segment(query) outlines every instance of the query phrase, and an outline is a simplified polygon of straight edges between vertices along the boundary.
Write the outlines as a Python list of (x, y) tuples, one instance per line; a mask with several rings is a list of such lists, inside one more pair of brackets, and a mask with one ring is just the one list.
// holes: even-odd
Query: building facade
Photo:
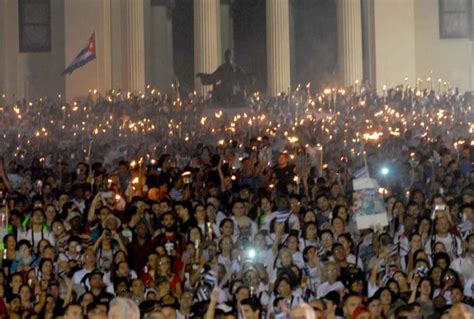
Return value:
[[(32, 100), (46, 96), (51, 97), (60, 96), (68, 101), (80, 98), (93, 88), (100, 92), (120, 88), (129, 91), (144, 91), (147, 84), (165, 91), (169, 90), (171, 83), (178, 81), (174, 70), (173, 35), (173, 13), (176, 8), (176, 0), (0, 0), (0, 92), (9, 102), (24, 98)], [(335, 0), (337, 7), (337, 51), (327, 54), (337, 54), (339, 85), (350, 86), (367, 81), (381, 92), (383, 85), (389, 87), (406, 82), (411, 86), (458, 87), (463, 91), (470, 91), (474, 86), (474, 47), (472, 27), (472, 0)], [(235, 0), (193, 0), (194, 73), (214, 71), (223, 61), (223, 51), (234, 46), (232, 5)], [(266, 32), (267, 93), (274, 96), (291, 88), (293, 54), (291, 48), (292, 29), (291, 8), (293, 0), (265, 0)], [(97, 59), (68, 76), (61, 76), (62, 72), (84, 46), (92, 32), (96, 33)], [(209, 89), (195, 80), (196, 93), (204, 96)]]

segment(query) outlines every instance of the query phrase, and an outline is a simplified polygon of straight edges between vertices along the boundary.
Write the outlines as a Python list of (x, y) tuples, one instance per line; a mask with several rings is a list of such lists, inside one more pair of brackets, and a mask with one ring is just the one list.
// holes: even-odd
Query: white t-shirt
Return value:
[(325, 282), (320, 285), (317, 290), (317, 299), (320, 299), (327, 295), (329, 292), (334, 291), (338, 291), (345, 288), (344, 284), (340, 281), (337, 281), (331, 284), (329, 282)]
[(50, 244), (54, 247), (56, 242), (54, 234), (45, 229), (40, 230), (42, 231), (32, 233), (32, 229), (29, 229), (25, 232), (23, 232), (18, 236), (20, 241), (21, 240), (23, 239), (28, 241), (32, 244), (33, 248), (36, 252), (37, 246), (40, 241), (44, 239), (48, 240)]
[[(300, 223), (298, 218), (295, 214), (291, 213), (290, 214), (288, 220), (289, 228), (295, 230), (299, 231), (301, 230)], [(278, 211), (274, 211), (276, 212), (273, 212), (267, 217), (265, 221), (265, 225), (261, 228), (268, 229), (268, 231), (273, 220), (273, 219), (277, 218), (278, 214), (282, 213)]]
[[(455, 256), (460, 256), (462, 253), (462, 244), (460, 238), (451, 234), (449, 234), (449, 235), (445, 237), (441, 237), (437, 234), (434, 239), (434, 243), (432, 243), (432, 239), (428, 240), (428, 241), (425, 246), (425, 252), (430, 255), (432, 254), (432, 244), (434, 245), (435, 243), (440, 242), (444, 245), (447, 253), (454, 253)], [(456, 245), (456, 250), (454, 250), (454, 245)]]
[(465, 281), (470, 281), (468, 280), (474, 279), (474, 256), (467, 256), (465, 257), (461, 257), (457, 258), (450, 264), (450, 268), (457, 272), (458, 274), (462, 275)]

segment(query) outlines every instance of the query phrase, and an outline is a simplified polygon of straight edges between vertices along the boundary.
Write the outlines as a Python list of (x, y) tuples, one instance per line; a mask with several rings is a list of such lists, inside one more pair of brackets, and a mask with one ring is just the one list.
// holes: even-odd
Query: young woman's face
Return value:
[(417, 235), (414, 235), (411, 240), (410, 243), (410, 248), (412, 252), (414, 252), (422, 248), (422, 243), (421, 236)]
[(287, 241), (288, 247), (290, 250), (295, 251), (298, 249), (298, 239), (294, 236), (290, 236)]
[(59, 236), (64, 233), (65, 229), (64, 230), (64, 225), (60, 222), (55, 222), (52, 227), (53, 233), (57, 236)]
[(362, 280), (358, 280), (354, 282), (353, 282), (351, 286), (351, 289), (352, 291), (357, 293), (360, 294), (362, 293), (364, 288), (364, 284)]
[(6, 248), (9, 250), (15, 250), (16, 245), (16, 241), (14, 237), (13, 236), (9, 236), (6, 241)]
[(316, 214), (315, 216), (314, 212), (307, 212), (304, 217), (304, 219), (305, 223), (314, 222), (316, 222)]
[(127, 263), (125, 262), (121, 262), (118, 267), (118, 273), (123, 276), (128, 276), (129, 272), (129, 267)]
[(262, 235), (259, 235), (255, 236), (255, 245), (260, 249), (265, 249), (266, 244), (265, 237)]
[(124, 253), (122, 252), (118, 252), (120, 253), (117, 253), (115, 257), (114, 262), (117, 264), (123, 261), (126, 261), (126, 257)]
[(396, 296), (399, 292), (399, 287), (395, 282), (391, 282), (388, 286), (388, 287)]
[(322, 234), (321, 239), (324, 247), (331, 247), (332, 245), (332, 238), (331, 234), (330, 234), (326, 232)]
[(420, 223), (420, 232), (422, 233), (429, 232), (431, 225), (429, 221), (425, 219), (423, 219)]
[(454, 289), (452, 289), (451, 294), (452, 304), (458, 304), (462, 302), (464, 297), (463, 292), (458, 288)]
[(345, 237), (341, 236), (339, 238), (338, 236), (338, 241), (344, 248), (347, 254), (348, 253), (350, 252), (350, 243)]
[(204, 221), (206, 218), (206, 211), (204, 206), (200, 205), (199, 204), (196, 208), (195, 217), (198, 221)]
[(404, 203), (398, 202), (396, 203), (395, 203), (394, 207), (394, 211), (396, 211), (399, 215), (404, 213), (405, 212), (405, 208), (403, 204)]
[(76, 255), (78, 253), (78, 249), (79, 243), (75, 241), (71, 241), (68, 246), (68, 250), (70, 254), (72, 254)]
[(347, 216), (347, 211), (346, 207), (340, 207), (338, 210), (338, 216), (342, 218), (343, 220), (347, 220), (348, 214)]
[(223, 224), (222, 229), (222, 234), (225, 235), (232, 236), (234, 229), (232, 222), (228, 221), (227, 221)]
[(394, 279), (397, 281), (398, 285), (402, 287), (406, 287), (407, 286), (407, 282), (406, 277), (402, 274), (404, 273), (399, 272), (394, 275)]
[(195, 242), (197, 240), (201, 240), (201, 234), (198, 228), (192, 228), (190, 231), (190, 240), (191, 242)]
[(430, 282), (428, 280), (424, 280), (421, 282), (420, 289), (420, 293), (425, 296), (430, 296), (432, 288)]
[(222, 240), (221, 245), (221, 249), (224, 251), (231, 251), (233, 246), (232, 239), (229, 237), (224, 237)]
[(53, 270), (53, 266), (51, 262), (49, 261), (45, 261), (47, 262), (43, 262), (45, 263), (43, 264), (41, 269), (42, 273), (47, 275), (51, 274)]
[(148, 266), (153, 268), (153, 270), (156, 266), (158, 261), (158, 256), (156, 254), (152, 254), (148, 256)]
[(31, 296), (31, 292), (29, 287), (27, 286), (22, 286), (19, 293), (22, 301), (25, 302), (31, 301), (30, 300)]
[(311, 240), (315, 240), (317, 236), (317, 229), (315, 225), (313, 224), (311, 224), (306, 227), (306, 239)]
[(40, 254), (42, 254), (45, 248), (49, 246), (49, 242), (46, 240), (42, 240), (39, 244), (39, 250)]
[(438, 267), (434, 267), (432, 271), (432, 276), (433, 280), (438, 281), (442, 280), (441, 279), (442, 271), (442, 269)]
[(46, 213), (46, 218), (51, 221), (52, 220), (55, 218), (56, 214), (56, 210), (54, 206), (50, 205), (46, 208), (45, 215)]
[(216, 218), (216, 208), (212, 205), (208, 205), (206, 208), (206, 212), (207, 218), (209, 221), (214, 222)]
[(236, 296), (236, 300), (239, 302), (245, 299), (249, 298), (249, 290), (246, 288), (241, 288), (237, 294)]
[(344, 231), (344, 224), (341, 218), (335, 218), (332, 223), (334, 230), (338, 233), (340, 233)]
[(385, 289), (381, 294), (380, 296), (381, 300), (381, 304), (384, 305), (390, 305), (392, 300), (391, 301), (392, 297), (391, 294), (389, 290)]
[(289, 267), (292, 263), (292, 255), (290, 251), (289, 251), (286, 250), (281, 253), (281, 263), (283, 267)]
[(160, 258), (159, 263), (159, 268), (161, 272), (165, 273), (169, 271), (170, 269), (170, 259), (168, 257), (164, 256)]
[(287, 297), (290, 295), (291, 295), (291, 288), (289, 284), (286, 280), (282, 280), (279, 285), (277, 289), (278, 293), (282, 296)]
[(88, 307), (86, 306), (93, 302), (94, 296), (90, 293), (86, 293), (83, 297), (81, 304), (84, 308)]
[(261, 209), (266, 213), (272, 212), (271, 211), (272, 207), (270, 202), (267, 198), (263, 198), (261, 201)]
[(19, 248), (20, 255), (24, 258), (27, 257), (31, 256), (31, 252), (30, 248), (26, 245), (21, 245)]
[(372, 317), (376, 318), (381, 316), (382, 312), (382, 305), (380, 300), (378, 299), (374, 299), (369, 303), (368, 308)]

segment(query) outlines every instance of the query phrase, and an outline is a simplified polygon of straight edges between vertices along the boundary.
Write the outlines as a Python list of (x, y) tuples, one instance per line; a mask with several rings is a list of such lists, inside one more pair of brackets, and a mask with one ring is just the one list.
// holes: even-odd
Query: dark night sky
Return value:
[[(291, 6), (293, 26), (290, 30), (294, 43), (291, 44), (294, 63), (292, 71), (292, 87), (299, 83), (306, 85), (307, 82), (312, 81), (312, 88), (321, 88), (334, 79), (337, 64), (337, 35), (336, 6), (335, 1), (327, 0), (290, 0)], [(246, 70), (252, 72), (256, 79), (256, 89), (264, 90), (266, 86), (266, 65), (265, 0), (234, 0), (234, 40), (235, 62)], [(184, 90), (192, 88), (194, 84), (193, 31), (193, 7), (192, 0), (177, 0), (173, 16), (174, 68)]]

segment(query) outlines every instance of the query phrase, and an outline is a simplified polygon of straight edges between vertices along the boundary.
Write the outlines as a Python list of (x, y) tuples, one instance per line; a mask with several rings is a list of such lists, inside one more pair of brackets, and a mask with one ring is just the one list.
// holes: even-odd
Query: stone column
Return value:
[(229, 49), (233, 50), (234, 48), (233, 16), (232, 13), (233, 0), (221, 0), (220, 16), (221, 22), (221, 57), (223, 57), (225, 50)]
[(172, 15), (174, 7), (174, 1), (170, 0), (162, 0), (160, 1), (155, 0), (151, 1), (150, 24), (150, 46), (148, 54), (150, 55), (150, 64), (147, 64), (147, 68), (151, 71), (149, 84), (165, 92), (170, 90), (171, 85), (175, 78), (174, 71), (172, 25)]
[(282, 92), (286, 92), (291, 85), (290, 62), (289, 13), (289, 0), (266, 0), (266, 23), (267, 45), (267, 94), (274, 96)]
[(124, 12), (123, 21), (125, 25), (125, 48), (124, 52), (125, 58), (125, 89), (132, 92), (136, 92), (140, 91), (144, 92), (145, 88), (145, 46), (144, 23), (144, 0), (124, 0), (123, 4)]
[(354, 85), (355, 81), (359, 81), (359, 86), (363, 79), (363, 71), (362, 38), (361, 9), (361, 4), (360, 0), (337, 0), (337, 14), (338, 36), (338, 65), (341, 85), (348, 87)]
[[(213, 73), (220, 64), (220, 59), (221, 51), (219, 46), (220, 42), (220, 21), (218, 14), (220, 11), (220, 0), (193, 0), (194, 6), (194, 62), (195, 74), (200, 73)], [(203, 86), (198, 77), (195, 80), (195, 88), (198, 95), (205, 96), (210, 89), (210, 86)]]

